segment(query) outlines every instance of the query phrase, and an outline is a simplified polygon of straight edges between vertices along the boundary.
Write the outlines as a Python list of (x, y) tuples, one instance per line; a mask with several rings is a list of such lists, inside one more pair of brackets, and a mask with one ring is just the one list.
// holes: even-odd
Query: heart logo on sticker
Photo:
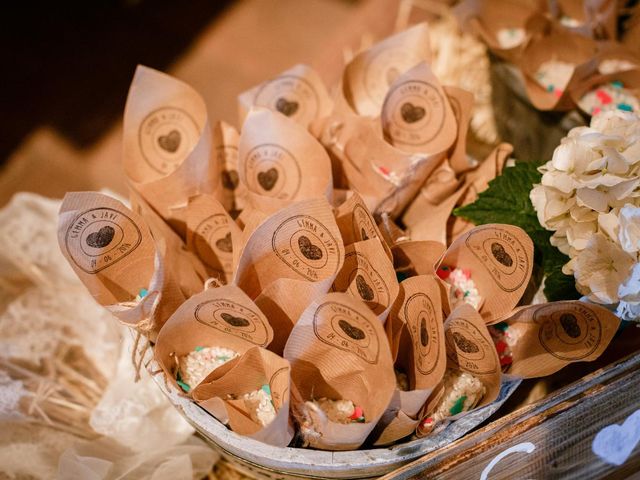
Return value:
[(301, 235), (298, 240), (298, 245), (303, 256), (310, 260), (318, 260), (323, 257), (323, 253), (321, 249), (317, 246), (312, 243), (310, 239), (307, 236)]
[(283, 97), (279, 97), (276, 103), (276, 109), (281, 113), (288, 117), (293, 115), (298, 111), (299, 106), (298, 102), (294, 101), (289, 101)]
[(458, 332), (453, 332), (453, 338), (456, 345), (462, 352), (470, 354), (471, 353), (479, 353), (479, 347), (473, 342), (465, 337), (465, 336)]
[(278, 171), (273, 167), (263, 172), (259, 172), (257, 176), (258, 182), (264, 190), (269, 191), (274, 187), (277, 182), (278, 178)]
[(365, 301), (372, 301), (374, 298), (374, 294), (373, 289), (369, 286), (364, 278), (360, 273), (356, 277), (356, 286), (359, 294), (361, 298)]
[(582, 335), (581, 329), (577, 321), (577, 319), (574, 315), (567, 313), (560, 315), (560, 323), (563, 329), (567, 335), (571, 338), (578, 338)]
[(224, 321), (230, 325), (234, 327), (246, 327), (250, 325), (250, 322), (246, 319), (241, 317), (237, 317), (227, 313), (222, 313), (221, 316)]
[(420, 341), (423, 347), (427, 347), (429, 340), (428, 329), (427, 331), (426, 321), (425, 317), (421, 317), (420, 324)]
[(115, 234), (115, 230), (113, 227), (106, 225), (108, 226), (104, 226), (97, 231), (90, 234), (86, 237), (86, 241), (87, 245), (93, 248), (103, 248), (109, 245), (113, 239)]
[(401, 115), (406, 123), (414, 123), (420, 121), (425, 116), (426, 112), (423, 107), (413, 105), (411, 102), (405, 102), (401, 107)]
[(592, 451), (603, 461), (608, 464), (618, 466), (624, 464), (640, 441), (640, 410), (637, 410), (624, 421), (622, 425), (614, 424), (608, 426), (599, 431), (594, 438), (592, 445)]
[(343, 331), (346, 335), (355, 340), (362, 340), (366, 337), (365, 332), (361, 329), (357, 327), (352, 325), (344, 319), (340, 319), (338, 323), (339, 326)]
[(511, 267), (513, 264), (513, 260), (511, 256), (507, 253), (504, 247), (499, 243), (495, 242), (491, 244), (491, 252), (494, 257), (498, 262), (507, 267)]
[(171, 130), (167, 135), (163, 135), (159, 136), (157, 141), (160, 147), (166, 151), (170, 153), (175, 153), (180, 146), (181, 138), (180, 132), (176, 130)]
[(216, 248), (217, 248), (221, 251), (227, 253), (231, 253), (232, 251), (232, 245), (231, 234), (232, 233), (228, 232), (225, 237), (219, 239), (215, 242)]

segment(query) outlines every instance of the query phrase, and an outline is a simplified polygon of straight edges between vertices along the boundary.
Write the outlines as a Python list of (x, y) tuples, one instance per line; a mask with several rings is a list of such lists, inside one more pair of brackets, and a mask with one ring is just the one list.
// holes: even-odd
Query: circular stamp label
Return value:
[(278, 411), (282, 404), (289, 400), (290, 372), (290, 367), (282, 367), (274, 372), (268, 382), (270, 389), (274, 406)]
[(412, 80), (401, 83), (394, 87), (388, 94), (382, 109), (382, 120), (386, 134), (392, 139), (394, 144), (401, 144), (419, 146), (425, 145), (431, 142), (441, 133), (444, 126), (446, 113), (445, 100), (444, 95), (434, 86), (424, 81)]
[(256, 93), (254, 100), (254, 105), (265, 107), (278, 112), (302, 124), (307, 125), (319, 115), (319, 97), (314, 87), (310, 82), (303, 78), (295, 75), (282, 75), (272, 80), (265, 82)]
[(536, 310), (533, 317), (535, 323), (539, 326), (538, 335), (540, 343), (547, 352), (560, 360), (573, 361), (580, 360), (588, 357), (594, 353), (600, 345), (602, 337), (602, 326), (595, 312), (586, 305), (577, 303), (566, 303), (561, 309), (556, 305), (544, 306)]
[(409, 297), (405, 303), (403, 313), (408, 326), (413, 345), (414, 359), (417, 370), (424, 375), (429, 375), (438, 367), (439, 352), (442, 347), (440, 343), (440, 333), (443, 325), (438, 321), (435, 308), (430, 298), (423, 293), (416, 293)]
[(474, 324), (463, 318), (455, 318), (450, 321), (449, 327), (445, 332), (445, 338), (447, 357), (452, 363), (458, 366), (463, 370), (479, 375), (483, 375), (495, 373), (498, 369), (497, 356), (489, 354), (496, 350), (491, 340), (482, 335), (482, 333)]
[(487, 271), (495, 281), (499, 288), (506, 292), (512, 292), (524, 286), (530, 275), (531, 269), (531, 259), (523, 243), (510, 232), (502, 228), (489, 227), (474, 229), (465, 240), (465, 244), (480, 261)]
[(311, 216), (305, 215), (296, 215), (282, 222), (276, 229), (272, 237), (272, 248), (280, 260), (295, 272), (310, 281), (317, 281), (335, 274), (338, 268), (341, 254), (339, 243), (328, 228)]
[(195, 319), (202, 324), (211, 327), (228, 334), (238, 337), (260, 346), (266, 346), (269, 342), (269, 334), (265, 322), (257, 312), (238, 303), (228, 300), (217, 299), (219, 300), (210, 300), (202, 303), (197, 306), (194, 313)]
[(200, 223), (193, 232), (192, 243), (195, 252), (202, 261), (212, 269), (223, 274), (228, 274), (232, 273), (233, 249), (228, 217), (223, 214), (215, 214), (208, 217)]
[(164, 107), (151, 112), (142, 122), (139, 129), (139, 146), (143, 157), (150, 167), (162, 174), (167, 174), (173, 172), (189, 154), (199, 139), (200, 131), (194, 119), (184, 110), (173, 107)]
[(386, 309), (390, 302), (390, 296), (389, 289), (382, 277), (365, 256), (358, 252), (350, 252), (345, 255), (345, 260), (343, 266), (335, 280), (333, 286), (334, 290), (342, 292), (347, 291), (354, 297), (363, 301), (378, 315)]
[(382, 103), (390, 87), (397, 78), (400, 75), (419, 63), (421, 59), (416, 53), (409, 49), (402, 47), (392, 47), (380, 51), (375, 55), (369, 59), (364, 68), (364, 78), (363, 80), (365, 91), (371, 102), (377, 105), (383, 104)]
[(365, 207), (359, 204), (356, 204), (353, 210), (352, 223), (352, 228), (355, 233), (355, 237), (362, 241), (372, 238), (378, 238), (377, 228), (370, 214)]
[(95, 274), (118, 262), (134, 251), (140, 244), (142, 240), (142, 235), (139, 228), (130, 217), (120, 211), (110, 208), (93, 208), (78, 215), (69, 226), (65, 235), (65, 245), (70, 257), (77, 266), (86, 273)]
[(369, 364), (377, 364), (379, 355), (379, 339), (374, 327), (366, 317), (350, 307), (339, 303), (330, 301), (322, 304), (316, 310), (313, 320), (314, 333), (319, 340), (331, 346), (354, 354)]
[(293, 199), (297, 195), (301, 182), (301, 170), (295, 157), (287, 149), (275, 144), (263, 144), (255, 147), (248, 152), (244, 162), (244, 173), (248, 189), (258, 194), (285, 200)]

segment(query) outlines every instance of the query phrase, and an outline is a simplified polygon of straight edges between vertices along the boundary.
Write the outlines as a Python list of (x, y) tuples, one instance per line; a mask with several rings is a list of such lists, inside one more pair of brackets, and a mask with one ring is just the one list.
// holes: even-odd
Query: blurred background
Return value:
[(108, 188), (120, 193), (126, 192), (120, 166), (120, 127), (129, 84), (138, 63), (170, 73), (192, 85), (206, 100), (211, 120), (222, 119), (237, 125), (236, 95), (301, 61), (315, 68), (330, 86), (340, 74), (346, 47), (358, 48), (363, 38), (382, 37), (393, 30), (400, 0), (192, 0), (185, 2), (162, 0), (112, 0), (108, 1), (22, 3), (3, 13), (0, 46), (7, 67), (3, 71), (2, 132), (0, 139), (0, 205), (6, 204), (13, 193), (24, 190), (61, 198), (66, 191)]

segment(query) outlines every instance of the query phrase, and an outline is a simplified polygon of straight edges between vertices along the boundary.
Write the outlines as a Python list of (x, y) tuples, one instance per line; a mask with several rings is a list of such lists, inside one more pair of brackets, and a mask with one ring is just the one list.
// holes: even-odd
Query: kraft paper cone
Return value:
[(447, 248), (443, 243), (432, 241), (409, 241), (400, 243), (393, 247), (394, 265), (396, 272), (404, 278), (412, 277), (418, 275), (431, 275), (435, 272), (435, 268)]
[(344, 262), (334, 281), (331, 290), (338, 292), (345, 292), (362, 301), (377, 315), (380, 320), (384, 323), (391, 307), (398, 294), (399, 288), (392, 262), (386, 255), (380, 239), (372, 238), (364, 241), (357, 242), (345, 247), (345, 257)]
[(213, 146), (216, 157), (216, 163), (221, 169), (220, 173), (221, 177), (222, 189), (221, 201), (227, 211), (233, 216), (237, 216), (237, 213), (245, 208), (247, 201), (247, 194), (245, 186), (239, 181), (238, 166), (238, 153), (239, 133), (235, 128), (225, 122), (220, 121), (215, 123), (213, 130)]
[(582, 112), (588, 115), (592, 114), (581, 101), (582, 97), (589, 92), (596, 89), (601, 86), (610, 84), (615, 81), (622, 83), (624, 89), (628, 94), (633, 96), (636, 100), (640, 101), (640, 68), (604, 75), (595, 75), (578, 85), (571, 93), (572, 98)]
[[(620, 43), (612, 41), (613, 42), (601, 42), (597, 45), (599, 50), (596, 56), (598, 64), (598, 72), (601, 74), (615, 73), (632, 69), (637, 69), (640, 65), (640, 53)], [(618, 66), (623, 68), (617, 71), (609, 69), (612, 67), (607, 65), (607, 61), (612, 61), (624, 62), (624, 64)]]
[(187, 248), (196, 254), (206, 267), (208, 276), (215, 278), (224, 284), (229, 283), (233, 276), (233, 246), (239, 242), (242, 232), (215, 197), (208, 195), (200, 195), (189, 200), (186, 214), (187, 226)]
[(159, 334), (154, 349), (155, 357), (171, 383), (177, 387), (176, 378), (179, 358), (193, 352), (196, 347), (225, 347), (241, 354), (255, 346), (266, 347), (273, 339), (273, 331), (266, 317), (242, 291), (233, 285), (228, 285), (217, 288), (210, 288), (190, 298), (180, 306), (164, 325)]
[(570, 363), (581, 361), (593, 361), (601, 355), (612, 339), (620, 325), (620, 319), (604, 307), (578, 301), (561, 301), (518, 308), (504, 320), (506, 324), (505, 339), (511, 351), (512, 363), (507, 373), (524, 378), (533, 378), (551, 375)]
[(274, 338), (268, 349), (281, 356), (286, 343), (292, 329), (304, 311), (312, 301), (319, 298), (328, 292), (330, 286), (323, 282), (312, 282), (287, 278), (282, 278), (274, 281), (265, 288), (256, 299), (255, 303), (267, 317), (274, 330)]
[[(212, 372), (193, 392), (192, 396), (197, 403), (223, 423), (227, 424), (235, 432), (271, 445), (283, 447), (288, 446), (295, 432), (289, 414), (290, 392), (290, 366), (288, 361), (269, 351), (259, 347), (252, 347), (239, 357), (233, 359)], [(273, 405), (277, 413), (275, 418), (265, 426), (253, 421), (243, 399), (236, 398), (259, 389), (264, 385), (268, 385), (271, 393)]]
[(429, 63), (431, 57), (428, 26), (425, 22), (390, 37), (376, 44), (369, 49), (357, 55), (345, 68), (342, 80), (344, 95), (351, 106), (359, 115), (376, 116), (380, 114), (382, 105), (388, 90), (397, 77), (421, 62)]
[(324, 197), (331, 201), (332, 188), (331, 163), (327, 153), (312, 135), (308, 133), (304, 127), (284, 116), (266, 109), (256, 109), (249, 113), (243, 126), (239, 146), (239, 179), (248, 189), (251, 205), (259, 210), (266, 196), (278, 201), (280, 208), (291, 202), (299, 200)]
[(252, 234), (243, 249), (235, 276), (234, 283), (254, 299), (270, 284), (278, 279), (285, 278), (323, 283), (318, 287), (328, 289), (342, 265), (344, 256), (344, 246), (330, 206), (325, 199), (315, 199), (294, 203), (265, 220)]
[[(144, 220), (112, 197), (93, 192), (75, 192), (66, 194), (61, 207), (58, 228), (58, 240), (61, 251), (78, 276), (98, 303), (104, 306), (124, 323), (137, 328), (153, 339), (164, 322), (186, 298), (175, 281), (163, 260), (167, 250), (166, 243), (161, 239), (155, 242)], [(145, 289), (149, 292), (139, 300), (135, 298)]]
[(252, 107), (263, 107), (282, 114), (286, 116), (307, 128), (312, 121), (330, 114), (333, 107), (333, 103), (326, 88), (319, 75), (310, 66), (299, 64), (271, 79), (241, 94), (238, 98), (240, 123), (243, 123)]
[(131, 204), (132, 210), (142, 217), (148, 225), (156, 244), (161, 241), (166, 247), (162, 251), (162, 258), (165, 268), (176, 282), (186, 298), (202, 291), (204, 282), (208, 277), (205, 267), (197, 256), (192, 252), (187, 250), (185, 243), (181, 239), (137, 192), (130, 190)]
[(414, 432), (420, 419), (419, 414), (428, 398), (442, 379), (447, 365), (441, 301), (439, 284), (433, 276), (421, 275), (404, 280), (400, 285), (400, 294), (387, 321), (386, 329), (396, 369), (407, 373), (409, 382), (409, 391), (396, 390), (387, 411), (376, 428), (379, 433), (374, 445), (387, 445)]
[(528, 41), (528, 34), (524, 37), (522, 43), (504, 48), (500, 42), (498, 36), (501, 29), (523, 29), (526, 33), (527, 23), (531, 17), (539, 11), (534, 2), (527, 3), (515, 0), (465, 0), (456, 7), (453, 12), (462, 28), (480, 37), (493, 53), (504, 59), (512, 61), (518, 58), (521, 54)]
[[(344, 293), (329, 293), (309, 306), (294, 327), (284, 350), (284, 357), (290, 361), (292, 381), (298, 393), (293, 411), (301, 423), (305, 440), (314, 448), (333, 450), (348, 450), (358, 448), (373, 429), (387, 407), (395, 389), (395, 378), (391, 354), (382, 323), (363, 303)], [(340, 424), (329, 421), (322, 410), (310, 407), (306, 402), (321, 398), (349, 400), (364, 410), (365, 423)]]
[(398, 77), (391, 85), (383, 103), (381, 115), (382, 126), (385, 138), (390, 144), (404, 151), (431, 154), (441, 153), (449, 149), (453, 144), (456, 138), (457, 130), (456, 118), (449, 102), (447, 95), (427, 63), (422, 62)]
[(440, 164), (444, 157), (444, 152), (432, 155), (415, 153), (411, 154), (397, 149), (382, 139), (369, 122), (357, 118), (346, 121), (336, 132), (337, 137), (323, 140), (326, 147), (332, 151), (337, 152), (337, 156), (341, 158), (344, 175), (352, 189), (358, 192), (369, 209), (375, 215), (386, 213), (395, 218), (412, 199), (430, 173)]
[(383, 243), (386, 243), (387, 247), (391, 249), (398, 244), (410, 240), (410, 238), (403, 229), (401, 229), (395, 221), (391, 219), (388, 213), (384, 212), (380, 216), (380, 220), (378, 223), (378, 227), (382, 235)]
[(451, 217), (454, 208), (474, 202), (478, 198), (478, 194), (488, 188), (488, 183), (501, 173), (507, 160), (513, 149), (510, 144), (500, 143), (494, 149), (484, 161), (480, 163), (472, 170), (467, 171), (460, 180), (454, 171), (446, 162), (435, 173), (431, 175), (404, 215), (403, 220), (409, 227), (408, 232), (412, 239), (442, 242), (448, 245), (460, 235), (473, 228), (473, 224), (460, 217)]
[(474, 308), (469, 305), (464, 304), (455, 309), (446, 320), (444, 325), (447, 362), (447, 368), (468, 372), (480, 380), (487, 392), (475, 408), (486, 405), (494, 401), (499, 394), (501, 381), (501, 370), (498, 356), (489, 332), (482, 318)]
[(161, 216), (180, 234), (184, 234), (185, 220), (175, 208), (186, 206), (189, 197), (204, 193), (222, 195), (220, 169), (215, 155), (212, 155), (212, 137), (205, 104), (199, 94), (186, 84), (165, 74), (143, 66), (138, 66), (130, 88), (124, 115), (123, 162), (125, 173), (130, 183)]
[[(349, 197), (341, 204), (337, 208), (335, 213), (336, 221), (342, 237), (345, 247), (354, 243), (374, 238), (382, 239), (381, 233), (374, 219), (363, 200), (357, 192), (349, 192)], [(382, 241), (382, 245), (389, 259), (393, 258), (390, 250), (386, 242)]]
[(618, 3), (614, 0), (551, 0), (549, 3), (549, 8), (551, 15), (559, 21), (563, 17), (568, 17), (578, 22), (577, 26), (562, 25), (567, 29), (576, 33), (602, 40), (608, 39), (614, 41), (617, 37)]
[[(526, 233), (518, 227), (504, 224), (489, 224), (474, 228), (454, 241), (444, 255), (438, 266), (446, 266), (452, 269), (457, 268), (468, 269), (483, 301), (480, 311), (483, 319), (488, 323), (509, 313), (519, 302), (526, 288), (532, 273), (533, 263), (533, 243)], [(449, 308), (447, 300), (443, 305), (446, 314)]]
[(474, 98), (473, 94), (463, 89), (451, 86), (443, 86), (444, 90), (453, 111), (457, 127), (457, 134), (455, 142), (449, 154), (449, 162), (452, 169), (458, 174), (471, 169), (475, 166), (475, 162), (467, 156), (466, 149), (466, 142), (469, 125), (474, 104)]
[[(533, 106), (539, 110), (568, 110), (575, 107), (569, 92), (596, 71), (597, 63), (595, 58), (596, 50), (596, 43), (591, 39), (555, 28), (549, 35), (531, 41), (516, 64), (521, 70), (524, 76), (527, 94)], [(560, 93), (547, 91), (536, 79), (536, 74), (543, 63), (551, 60), (565, 62), (575, 65), (573, 73), (568, 83)]]

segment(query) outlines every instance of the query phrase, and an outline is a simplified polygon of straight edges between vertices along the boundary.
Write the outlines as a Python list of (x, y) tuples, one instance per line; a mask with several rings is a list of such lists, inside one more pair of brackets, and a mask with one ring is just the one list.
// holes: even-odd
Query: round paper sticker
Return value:
[(393, 47), (382, 50), (369, 59), (364, 68), (364, 83), (365, 91), (371, 102), (376, 105), (381, 105), (390, 87), (397, 78), (399, 76), (420, 62), (421, 58), (414, 52), (403, 47)]
[(296, 158), (287, 150), (279, 145), (273, 144), (264, 144), (255, 147), (248, 152), (244, 162), (244, 173), (248, 189), (258, 194), (277, 198), (283, 200), (293, 199), (297, 195), (301, 182), (301, 171)]
[(278, 112), (302, 124), (307, 125), (318, 116), (319, 110), (319, 102), (318, 95), (312, 84), (305, 79), (295, 75), (283, 75), (266, 82), (260, 87), (255, 96), (254, 101), (254, 105), (265, 107)]
[(443, 327), (437, 319), (435, 308), (430, 298), (423, 293), (417, 293), (408, 298), (403, 311), (405, 319), (409, 328), (415, 355), (415, 365), (419, 372), (425, 375), (431, 374), (438, 365), (440, 345), (440, 332)]
[(142, 240), (142, 235), (140, 230), (130, 217), (121, 212), (111, 208), (94, 208), (79, 214), (69, 226), (65, 235), (65, 245), (70, 257), (77, 266), (88, 274), (96, 274), (123, 259), (137, 248)]
[(382, 119), (386, 135), (390, 137), (393, 144), (402, 144), (416, 146), (426, 145), (432, 141), (441, 133), (444, 126), (446, 113), (445, 100), (442, 94), (435, 86), (423, 81), (411, 80), (396, 86), (389, 92), (382, 109)]
[(445, 340), (447, 347), (447, 356), (449, 360), (463, 370), (479, 375), (483, 375), (495, 373), (498, 367), (496, 357), (488, 354), (496, 349), (492, 342), (483, 336), (481, 332), (474, 324), (463, 318), (456, 318), (451, 320), (448, 328), (445, 333)]
[(358, 252), (351, 252), (345, 255), (345, 260), (343, 266), (335, 280), (333, 286), (334, 290), (341, 292), (347, 291), (354, 297), (363, 301), (378, 315), (386, 309), (390, 302), (390, 295), (389, 290), (383, 278), (364, 255)]
[(330, 301), (320, 305), (315, 312), (313, 320), (314, 333), (319, 340), (329, 345), (356, 355), (367, 363), (374, 364), (378, 363), (379, 347), (379, 339), (373, 326), (367, 318), (348, 306), (335, 302)]
[(311, 216), (305, 215), (297, 215), (286, 220), (279, 225), (272, 236), (272, 248), (274, 252), (285, 264), (298, 274), (310, 281), (318, 281), (336, 273), (339, 265), (339, 259), (341, 254), (339, 244), (328, 228)]
[(227, 300), (211, 300), (202, 303), (197, 306), (194, 313), (195, 318), (198, 322), (223, 332), (243, 339), (260, 346), (266, 346), (269, 341), (269, 336), (267, 328), (264, 322), (259, 314), (253, 310), (235, 302)]
[(222, 268), (222, 273), (232, 271), (233, 249), (228, 217), (223, 214), (216, 214), (208, 217), (197, 226), (193, 234), (193, 248), (200, 259), (208, 266), (215, 270)]
[(595, 312), (585, 305), (571, 302), (561, 308), (553, 304), (539, 308), (534, 314), (534, 322), (539, 325), (538, 336), (540, 343), (546, 351), (555, 357), (562, 360), (573, 361), (584, 359), (594, 353), (601, 343), (602, 331), (602, 326)]
[(199, 138), (200, 134), (199, 128), (194, 120), (188, 113), (181, 109), (173, 107), (164, 107), (151, 112), (142, 122), (139, 129), (139, 144), (142, 155), (151, 168), (162, 174), (168, 174), (172, 172), (179, 166), (192, 150)]

